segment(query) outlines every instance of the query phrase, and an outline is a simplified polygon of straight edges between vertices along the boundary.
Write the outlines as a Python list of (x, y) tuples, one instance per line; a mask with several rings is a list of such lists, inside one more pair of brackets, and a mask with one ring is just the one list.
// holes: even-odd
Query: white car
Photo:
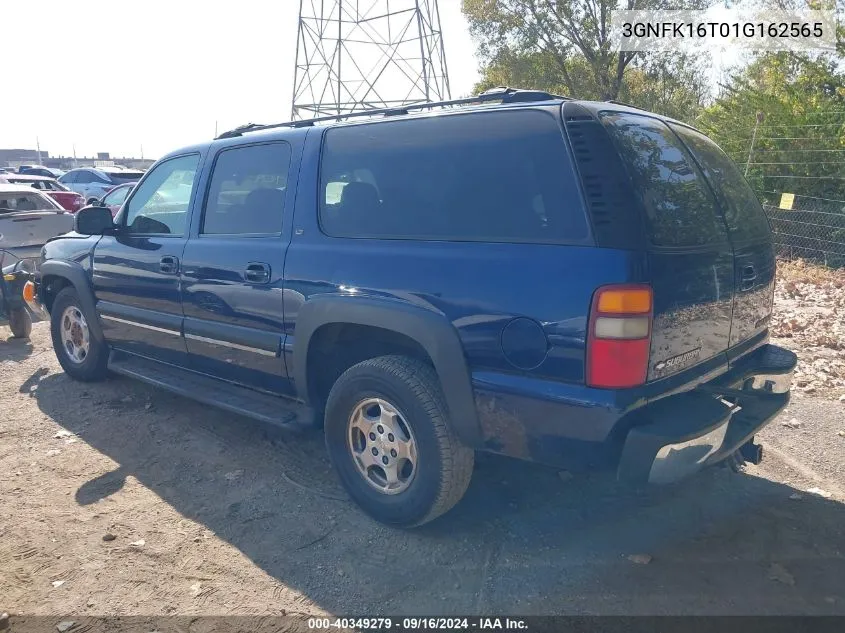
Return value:
[(94, 199), (100, 199), (113, 188), (121, 184), (138, 182), (143, 175), (142, 171), (116, 167), (99, 167), (95, 168), (84, 168), (72, 169), (61, 176), (58, 180), (70, 189), (84, 196), (87, 204)]
[(21, 258), (38, 257), (42, 246), (51, 238), (71, 231), (73, 227), (73, 216), (66, 211), (50, 197), (28, 186), (8, 184), (0, 184), (0, 249), (8, 250)]

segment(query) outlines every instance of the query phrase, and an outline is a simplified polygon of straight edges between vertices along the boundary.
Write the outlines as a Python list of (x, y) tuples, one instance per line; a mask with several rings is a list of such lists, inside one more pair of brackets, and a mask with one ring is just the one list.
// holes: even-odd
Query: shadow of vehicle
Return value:
[[(795, 488), (759, 477), (714, 468), (680, 485), (631, 490), (604, 475), (566, 480), (549, 468), (491, 456), (479, 456), (473, 481), (464, 500), (443, 518), (416, 531), (391, 530), (370, 520), (347, 499), (330, 470), (319, 431), (290, 432), (264, 426), (122, 379), (91, 385), (74, 384), (63, 373), (31, 377), (33, 396), (44, 413), (119, 465), (114, 471), (93, 478), (75, 491), (78, 504), (90, 504), (117, 492), (130, 474), (183, 516), (198, 522), (240, 551), (265, 572), (334, 614), (522, 614), (845, 614), (845, 505), (806, 493), (801, 500), (789, 499)], [(775, 562), (790, 570), (786, 581), (770, 578)], [(654, 557), (649, 564), (637, 564), (626, 558), (635, 553)]]
[(17, 362), (25, 359), (31, 355), (33, 348), (31, 340), (13, 337), (5, 326), (0, 326), (0, 357), (5, 361), (13, 361)]

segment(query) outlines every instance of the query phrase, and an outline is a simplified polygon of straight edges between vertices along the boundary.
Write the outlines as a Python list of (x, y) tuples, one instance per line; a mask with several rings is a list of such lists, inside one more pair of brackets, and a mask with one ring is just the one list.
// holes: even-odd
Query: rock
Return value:
[(52, 437), (55, 439), (60, 439), (67, 438), (73, 436), (73, 433), (70, 432), (64, 429), (63, 429), (59, 431)]
[(228, 481), (232, 481), (240, 478), (243, 474), (243, 469), (238, 469), (224, 474), (224, 478)]
[(150, 410), (152, 407), (153, 406), (151, 402), (147, 402), (145, 405), (145, 410)]
[(838, 400), (841, 402), (845, 402), (845, 394), (839, 396)]
[(830, 498), (833, 494), (818, 487), (814, 487), (806, 490), (808, 493), (823, 497), (824, 498)]
[(789, 428), (796, 429), (801, 429), (804, 423), (800, 421), (795, 418), (793, 418), (788, 421), (781, 421), (782, 426)]
[(627, 559), (632, 562), (638, 564), (649, 564), (653, 559), (651, 555), (645, 554), (633, 554), (627, 556)]
[(845, 437), (845, 430), (841, 430), (838, 432), (838, 436), (843, 437)]
[(798, 493), (794, 493), (789, 496), (789, 499), (796, 500), (801, 500), (805, 497), (802, 494)]
[(573, 479), (573, 476), (571, 472), (564, 470), (562, 470), (557, 473), (562, 482), (567, 482)]
[(0, 630), (6, 630), (9, 626), (9, 614), (5, 612), (0, 613)]
[(77, 442), (78, 441), (77, 438), (73, 437), (72, 437), (65, 439), (65, 444), (72, 444)]
[(53, 457), (58, 455), (62, 452), (61, 451), (60, 449), (52, 449), (47, 451), (45, 455), (48, 457)]
[(51, 583), (54, 588), (57, 588), (63, 585), (67, 581), (63, 580), (56, 580)]
[(343, 577), (345, 576), (345, 572), (341, 569), (339, 569), (337, 573), (338, 573), (338, 576)]
[(116, 540), (117, 537), (113, 534), (111, 533), (107, 533), (103, 535), (102, 540), (106, 542), (110, 542)]
[(792, 586), (795, 586), (795, 579), (783, 566), (778, 563), (773, 563), (769, 569), (768, 579)]
[(195, 597), (199, 595), (202, 589), (202, 586), (200, 582), (198, 582), (191, 585), (190, 589), (191, 595)]
[(133, 399), (131, 395), (127, 395), (127, 396), (122, 397), (120, 401), (124, 403), (129, 403), (133, 401)]
[(69, 620), (60, 621), (55, 627), (60, 633), (64, 633), (70, 630), (76, 626), (76, 622)]
[(129, 543), (130, 546), (137, 547), (141, 547), (145, 546), (145, 540), (143, 539), (139, 539), (139, 540)]

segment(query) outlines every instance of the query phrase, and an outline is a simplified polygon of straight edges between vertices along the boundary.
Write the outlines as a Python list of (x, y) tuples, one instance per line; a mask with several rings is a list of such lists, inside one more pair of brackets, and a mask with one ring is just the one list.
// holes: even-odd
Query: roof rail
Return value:
[(621, 101), (617, 100), (606, 100), (607, 103), (610, 103), (615, 105), (619, 105), (627, 107), (638, 110), (647, 111), (645, 108)]
[(329, 115), (310, 119), (271, 124), (261, 124), (249, 123), (225, 132), (217, 136), (215, 140), (235, 137), (251, 132), (286, 127), (296, 128), (312, 126), (319, 123), (330, 122), (337, 122), (345, 120), (364, 117), (405, 115), (413, 111), (459, 106), (476, 105), (492, 102), (507, 103), (519, 103), (558, 100), (571, 100), (571, 98), (537, 90), (527, 90), (504, 87), (495, 87), (473, 97), (437, 102), (428, 102), (383, 109), (372, 109), (336, 115)]

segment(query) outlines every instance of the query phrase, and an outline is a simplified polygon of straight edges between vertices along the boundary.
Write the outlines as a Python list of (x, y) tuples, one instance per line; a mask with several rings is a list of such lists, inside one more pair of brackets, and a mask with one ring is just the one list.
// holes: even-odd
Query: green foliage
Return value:
[(700, 9), (708, 5), (708, 0), (462, 0), (462, 8), (469, 22), (471, 32), (478, 43), (482, 66), (482, 79), (476, 87), (479, 91), (498, 85), (531, 87), (585, 99), (626, 101), (682, 119), (690, 119), (697, 114), (707, 93), (702, 62), (680, 55), (615, 52), (610, 44), (610, 17), (613, 9)]
[[(716, 102), (704, 110), (695, 124), (721, 145), (730, 156), (743, 167), (748, 163), (748, 177), (757, 192), (791, 192), (796, 194), (845, 200), (845, 127), (845, 74), (840, 69), (836, 59), (826, 56), (811, 57), (788, 52), (761, 54), (746, 67), (733, 74)], [(762, 113), (754, 144), (751, 149), (757, 113)]]

